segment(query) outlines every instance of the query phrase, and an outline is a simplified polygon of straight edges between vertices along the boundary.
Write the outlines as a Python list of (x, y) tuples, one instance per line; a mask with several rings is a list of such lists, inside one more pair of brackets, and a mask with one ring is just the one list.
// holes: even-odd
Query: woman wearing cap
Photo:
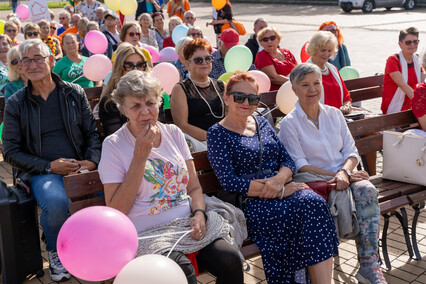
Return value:
[(222, 119), (225, 113), (225, 106), (222, 97), (224, 89), (224, 83), (220, 81), (208, 77), (212, 67), (211, 45), (204, 39), (195, 39), (184, 46), (183, 53), (189, 72), (189, 77), (178, 83), (174, 88), (171, 95), (171, 111), (174, 123), (181, 128), (183, 132), (199, 141), (206, 141), (207, 137), (207, 130), (214, 124)]
[(411, 105), (411, 100), (414, 95), (414, 90), (417, 84), (422, 82), (422, 74), (419, 59), (416, 53), (419, 42), (419, 31), (414, 26), (400, 31), (398, 44), (401, 50), (398, 54), (391, 55), (386, 62), (385, 73), (383, 81), (383, 89), (381, 109), (384, 114), (393, 113), (410, 109)]
[(333, 21), (329, 21), (322, 23), (319, 28), (318, 31), (328, 31), (330, 32), (337, 38), (338, 44), (336, 53), (328, 60), (328, 62), (334, 65), (339, 70), (347, 66), (351, 66), (351, 64), (348, 52), (346, 46), (343, 42), (344, 42), (343, 36), (340, 30), (337, 26), (337, 24)]
[(116, 50), (118, 45), (120, 42), (119, 32), (117, 29), (117, 17), (114, 15), (110, 13), (106, 13), (104, 17), (104, 24), (106, 28), (106, 30), (102, 32), (104, 33), (108, 41), (111, 45), (114, 52)]
[(282, 38), (282, 34), (279, 31), (272, 27), (265, 27), (264, 29), (260, 30), (257, 36), (257, 40), (263, 48), (263, 50), (257, 53), (256, 58), (254, 63), (257, 69), (265, 73), (271, 79), (271, 86), (270, 90), (278, 90), (282, 84), (288, 81), (288, 76), (292, 70), (297, 64), (297, 62), (293, 54), (289, 50), (282, 48), (278, 48), (279, 45)]

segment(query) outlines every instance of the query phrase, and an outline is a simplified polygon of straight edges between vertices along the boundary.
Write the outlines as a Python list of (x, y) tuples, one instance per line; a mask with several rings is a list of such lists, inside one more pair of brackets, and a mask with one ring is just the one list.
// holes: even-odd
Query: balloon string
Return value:
[(188, 234), (192, 232), (194, 230), (190, 230), (188, 231), (177, 240), (177, 241), (167, 255), (167, 257), (168, 259), (171, 253), (179, 242), (181, 240)]
[[(163, 236), (167, 235), (171, 235), (178, 234), (186, 233), (186, 234), (193, 231), (194, 230), (187, 230), (189, 231), (185, 231), (173, 232), (167, 233), (156, 235), (141, 237), (138, 238), (138, 240), (154, 238)], [(184, 234), (183, 236), (185, 236)]]
[(83, 75), (82, 75), (78, 77), (72, 81), (70, 82), (73, 83), (79, 79), (85, 76)]
[(271, 109), (267, 112), (263, 114), (262, 113), (262, 117), (264, 117), (278, 108), (277, 104), (275, 107)]

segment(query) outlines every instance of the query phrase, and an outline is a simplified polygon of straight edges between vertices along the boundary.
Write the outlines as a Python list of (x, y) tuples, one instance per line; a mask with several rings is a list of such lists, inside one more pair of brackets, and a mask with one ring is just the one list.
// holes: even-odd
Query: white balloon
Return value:
[(276, 103), (278, 107), (282, 113), (287, 114), (291, 112), (295, 107), (295, 104), (298, 98), (292, 89), (292, 85), (291, 85), (290, 81), (288, 81), (282, 85), (277, 92), (276, 101)]
[(124, 268), (119, 272), (114, 281), (114, 284), (188, 284), (187, 279), (183, 271), (176, 262), (162, 255), (157, 255), (152, 254), (148, 255), (144, 255), (136, 258), (124, 266)]

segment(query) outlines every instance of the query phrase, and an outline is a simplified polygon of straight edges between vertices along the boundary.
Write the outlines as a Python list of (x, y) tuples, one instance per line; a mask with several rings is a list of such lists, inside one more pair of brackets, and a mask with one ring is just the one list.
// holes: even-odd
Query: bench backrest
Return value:
[(101, 94), (102, 92), (102, 87), (93, 87), (89, 88), (85, 88), (84, 90), (86, 94), (86, 96), (88, 100), (92, 110), (93, 110), (96, 105), (97, 104), (99, 103)]
[(373, 76), (365, 77), (349, 80), (344, 81), (347, 88), (350, 93), (351, 98), (353, 102), (357, 102), (382, 97), (383, 83), (383, 75), (375, 75)]

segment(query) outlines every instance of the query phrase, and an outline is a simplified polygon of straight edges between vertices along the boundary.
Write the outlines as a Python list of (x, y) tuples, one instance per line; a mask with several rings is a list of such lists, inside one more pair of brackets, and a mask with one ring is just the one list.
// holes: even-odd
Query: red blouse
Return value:
[[(412, 111), (416, 118), (423, 117), (426, 113), (426, 84), (424, 83), (420, 83), (414, 91), (414, 96), (412, 100), (411, 101)], [(421, 125), (420, 128), (421, 130)]]
[[(259, 70), (267, 66), (273, 65), (277, 74), (285, 76), (289, 75), (290, 73), (297, 64), (297, 61), (292, 53), (288, 49), (278, 48), (282, 52), (286, 59), (285, 61), (281, 61), (273, 57), (267, 52), (263, 50), (257, 53), (256, 58), (254, 63), (257, 69)], [(281, 85), (271, 84), (270, 91), (279, 89)]]
[[(322, 75), (322, 82), (324, 90), (324, 104), (327, 105), (335, 107), (339, 109), (342, 105), (342, 98), (341, 91), (340, 87), (338, 83), (335, 79), (331, 71), (326, 75)], [(343, 80), (339, 73), (339, 77), (342, 83), (343, 91), (343, 103), (347, 101), (352, 101), (350, 97), (350, 93), (347, 89)]]
[(175, 47), (175, 45), (171, 37), (165, 37), (163, 41), (163, 48), (170, 47)]
[[(398, 86), (392, 79), (389, 74), (397, 71), (402, 72), (402, 68), (400, 62), (396, 56), (397, 55), (391, 55), (387, 60), (385, 69), (385, 73), (383, 81), (383, 85), (382, 100), (381, 109), (384, 114), (386, 114), (389, 106), (398, 87)], [(415, 71), (414, 64), (408, 64), (408, 85), (414, 90), (418, 84), (417, 77)], [(411, 101), (409, 97), (405, 95), (405, 99), (401, 111), (410, 109), (411, 105)]]

